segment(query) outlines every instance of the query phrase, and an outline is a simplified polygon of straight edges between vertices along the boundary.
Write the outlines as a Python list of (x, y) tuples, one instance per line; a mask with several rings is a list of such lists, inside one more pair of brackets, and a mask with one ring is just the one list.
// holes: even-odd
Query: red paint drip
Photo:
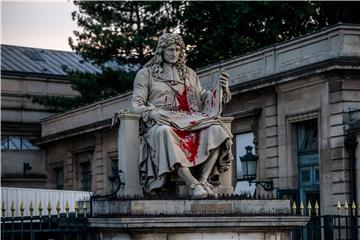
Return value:
[(191, 126), (192, 125), (194, 125), (198, 122), (196, 121), (190, 121)]
[(191, 162), (194, 166), (196, 163), (196, 158), (200, 142), (200, 131), (193, 132), (185, 131), (174, 129), (175, 133), (180, 137), (180, 142), (179, 146), (184, 152), (189, 162)]
[(185, 87), (182, 93), (182, 94), (177, 93), (176, 96), (177, 100), (179, 104), (179, 109), (182, 111), (191, 111), (190, 105), (189, 105), (187, 97), (187, 87)]

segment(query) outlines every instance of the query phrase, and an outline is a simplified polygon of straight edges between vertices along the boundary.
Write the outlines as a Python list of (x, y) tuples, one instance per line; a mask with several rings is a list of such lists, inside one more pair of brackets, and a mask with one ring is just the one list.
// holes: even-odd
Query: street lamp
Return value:
[(246, 151), (245, 155), (241, 156), (240, 158), (242, 165), (243, 174), (243, 178), (249, 181), (249, 185), (251, 183), (255, 183), (256, 187), (258, 185), (262, 186), (265, 191), (271, 191), (274, 189), (273, 186), (273, 181), (271, 180), (264, 180), (260, 181), (256, 180), (257, 164), (258, 159), (259, 157), (254, 155), (252, 152), (253, 147), (251, 146), (246, 146), (245, 149)]
[(256, 179), (256, 175), (257, 165), (258, 156), (255, 156), (252, 152), (253, 147), (251, 146), (246, 146), (245, 148), (246, 152), (245, 155), (241, 156), (240, 158), (242, 165), (243, 178), (247, 179), (248, 180)]

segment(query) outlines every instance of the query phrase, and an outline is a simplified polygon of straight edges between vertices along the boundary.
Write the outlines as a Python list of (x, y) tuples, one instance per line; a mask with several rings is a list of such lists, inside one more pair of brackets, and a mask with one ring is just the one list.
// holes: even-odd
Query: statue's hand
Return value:
[(227, 89), (228, 88), (229, 74), (224, 71), (221, 71), (221, 73), (219, 79), (220, 85), (223, 89)]
[(152, 110), (150, 113), (150, 118), (156, 122), (156, 123), (161, 124), (170, 125), (169, 118), (168, 116), (164, 111), (160, 110)]

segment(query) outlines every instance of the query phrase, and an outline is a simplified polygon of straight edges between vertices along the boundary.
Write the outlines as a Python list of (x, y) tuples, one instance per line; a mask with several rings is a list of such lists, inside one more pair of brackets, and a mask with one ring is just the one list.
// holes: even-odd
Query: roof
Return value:
[(71, 52), (56, 50), (52, 50), (9, 45), (1, 44), (1, 74), (20, 75), (31, 75), (42, 76), (40, 75), (63, 77), (67, 75), (63, 69), (65, 65), (70, 69), (83, 72), (96, 73), (100, 73), (101, 69), (97, 66), (86, 61), (78, 54)]

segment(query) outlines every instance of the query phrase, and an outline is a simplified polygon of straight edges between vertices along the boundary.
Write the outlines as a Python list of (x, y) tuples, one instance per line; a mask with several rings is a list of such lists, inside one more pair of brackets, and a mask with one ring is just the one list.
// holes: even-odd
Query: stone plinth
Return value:
[(101, 235), (103, 240), (171, 240), (208, 240), (212, 239), (253, 240), (268, 240), (272, 239), (277, 240), (286, 240), (291, 239), (291, 230), (305, 225), (310, 217), (291, 216), (290, 202), (286, 200), (220, 200), (128, 200), (106, 201), (97, 201), (93, 206), (94, 217), (89, 218), (90, 226), (98, 229)]
[(201, 214), (225, 214), (260, 215), (258, 214), (267, 215), (272, 215), (277, 214), (289, 215), (291, 212), (289, 200), (217, 200), (212, 200), (125, 200), (103, 201), (96, 201), (93, 207), (93, 212), (94, 216), (127, 216), (146, 215), (150, 216), (163, 215), (178, 215)]

